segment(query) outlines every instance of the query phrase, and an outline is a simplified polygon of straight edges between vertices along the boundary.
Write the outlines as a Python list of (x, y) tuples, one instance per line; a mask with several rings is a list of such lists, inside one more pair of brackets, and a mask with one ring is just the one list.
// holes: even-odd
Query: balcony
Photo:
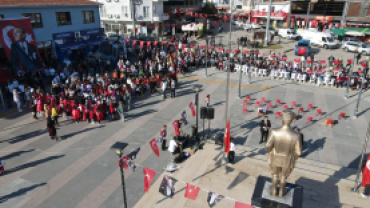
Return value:
[(162, 15), (153, 15), (153, 21), (164, 21), (169, 20), (169, 14), (165, 13)]

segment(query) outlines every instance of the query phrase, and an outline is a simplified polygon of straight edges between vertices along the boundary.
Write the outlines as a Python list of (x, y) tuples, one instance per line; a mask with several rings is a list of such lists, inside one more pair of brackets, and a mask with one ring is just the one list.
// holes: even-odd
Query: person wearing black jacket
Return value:
[(264, 120), (261, 121), (260, 124), (261, 138), (259, 144), (260, 144), (267, 141), (267, 138), (269, 130), (271, 126), (270, 120), (268, 120), (268, 116), (265, 116)]
[(301, 135), (301, 139), (302, 145), (303, 147), (304, 137), (299, 128), (297, 128), (296, 131)]

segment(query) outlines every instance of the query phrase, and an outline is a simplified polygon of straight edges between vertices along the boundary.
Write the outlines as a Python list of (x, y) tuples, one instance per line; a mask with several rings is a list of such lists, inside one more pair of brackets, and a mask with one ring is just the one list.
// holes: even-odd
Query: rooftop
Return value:
[(37, 6), (56, 5), (100, 5), (100, 3), (94, 2), (87, 0), (0, 0), (0, 7), (4, 7), (21, 6)]

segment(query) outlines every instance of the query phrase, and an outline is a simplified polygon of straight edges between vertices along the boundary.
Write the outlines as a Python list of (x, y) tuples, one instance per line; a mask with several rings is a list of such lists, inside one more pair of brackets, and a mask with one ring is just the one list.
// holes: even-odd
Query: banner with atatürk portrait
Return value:
[(17, 18), (15, 19), (0, 19), (0, 42), (4, 48), (11, 65), (13, 69), (17, 73), (21, 71), (27, 72), (34, 71), (40, 69), (44, 67), (43, 61), (41, 60), (35, 37), (31, 23), (29, 18)]

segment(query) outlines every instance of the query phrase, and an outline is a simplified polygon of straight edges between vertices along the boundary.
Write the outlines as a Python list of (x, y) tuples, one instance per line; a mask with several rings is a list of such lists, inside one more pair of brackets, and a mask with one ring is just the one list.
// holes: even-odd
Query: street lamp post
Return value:
[(269, 5), (267, 20), (266, 29), (265, 40), (264, 45), (267, 46), (268, 44), (268, 40), (270, 35), (269, 32), (270, 24), (271, 14), (272, 0), (269, 0)]
[(366, 151), (369, 138), (370, 134), (370, 122), (366, 133), (365, 139), (365, 143), (364, 141), (363, 147), (361, 159), (359, 163), (358, 170), (355, 181), (354, 186), (351, 190), (353, 192), (358, 192), (358, 181), (361, 170), (362, 169), (363, 161)]
[[(123, 154), (124, 150), (128, 145), (127, 143), (117, 142), (110, 148), (114, 150), (117, 155), (121, 158)], [(121, 179), (123, 193), (124, 207), (125, 208), (127, 208), (127, 201), (125, 189), (124, 175), (123, 170), (123, 162), (120, 158), (120, 167)]]
[(358, 114), (358, 109), (361, 98), (362, 92), (364, 81), (363, 79), (365, 78), (361, 78), (360, 90), (359, 93), (358, 98), (355, 109), (354, 110), (354, 117), (352, 118), (357, 118)]
[(239, 61), (239, 68), (240, 66), (239, 71), (239, 85), (238, 94), (238, 98), (241, 99), (241, 89), (242, 75), (242, 70), (241, 65), (242, 67), (243, 52), (240, 54), (242, 54), (241, 59)]
[(202, 86), (203, 85), (194, 85), (194, 89), (196, 92), (195, 100), (196, 110), (196, 123), (197, 133), (198, 131), (198, 124), (199, 112), (198, 114), (199, 110), (199, 92)]
[[(348, 79), (347, 86), (345, 94), (345, 98), (348, 99), (350, 85), (352, 74), (352, 68), (350, 68), (349, 75)], [(355, 66), (355, 58), (356, 54), (354, 53), (353, 65), (353, 69)]]
[(207, 69), (208, 65), (207, 60), (208, 56), (207, 58), (208, 54), (208, 34), (206, 34), (206, 56), (205, 60), (206, 58), (205, 63), (206, 64), (205, 71), (205, 77), (207, 77)]

